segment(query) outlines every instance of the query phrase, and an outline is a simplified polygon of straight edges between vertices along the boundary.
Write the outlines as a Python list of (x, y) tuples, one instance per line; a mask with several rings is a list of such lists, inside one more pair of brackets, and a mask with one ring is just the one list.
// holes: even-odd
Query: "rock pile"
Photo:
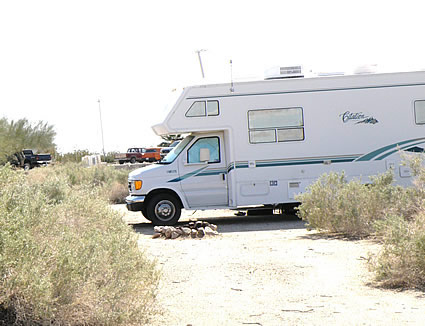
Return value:
[(213, 236), (218, 235), (217, 226), (208, 222), (202, 221), (197, 221), (195, 222), (190, 222), (184, 225), (176, 227), (168, 226), (155, 226), (154, 228), (155, 234), (151, 237), (155, 239), (162, 237), (168, 239), (175, 239), (181, 237), (202, 238), (206, 236)]

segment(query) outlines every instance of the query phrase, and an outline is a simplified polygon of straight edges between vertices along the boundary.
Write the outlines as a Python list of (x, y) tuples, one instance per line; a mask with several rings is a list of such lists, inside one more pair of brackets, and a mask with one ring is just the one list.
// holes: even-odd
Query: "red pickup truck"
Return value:
[(128, 148), (127, 152), (125, 153), (119, 153), (115, 155), (115, 161), (118, 161), (120, 165), (121, 164), (128, 162), (133, 163), (146, 161), (145, 160), (143, 156), (145, 151), (145, 148)]

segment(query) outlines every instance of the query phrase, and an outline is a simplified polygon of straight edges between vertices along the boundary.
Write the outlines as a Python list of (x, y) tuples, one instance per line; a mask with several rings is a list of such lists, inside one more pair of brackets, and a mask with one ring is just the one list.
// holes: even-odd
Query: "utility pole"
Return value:
[(201, 50), (194, 51), (198, 54), (198, 57), (200, 65), (202, 76), (203, 80), (205, 78), (204, 73), (201, 57), (201, 54), (199, 53), (207, 51), (205, 49), (201, 49)]
[(102, 149), (103, 155), (105, 158), (106, 154), (105, 156), (104, 141), (103, 128), (102, 119), (101, 110), (100, 99), (98, 99), (99, 114), (100, 118), (101, 135), (102, 137)]

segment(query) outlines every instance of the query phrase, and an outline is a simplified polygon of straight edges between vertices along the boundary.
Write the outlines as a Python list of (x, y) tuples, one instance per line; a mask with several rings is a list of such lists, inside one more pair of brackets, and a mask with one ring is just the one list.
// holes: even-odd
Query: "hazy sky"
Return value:
[[(293, 1), (242, 1), (222, 0), (206, 1), (166, 0), (162, 1), (54, 0), (0, 0), (0, 115), (12, 119), (27, 118), (34, 122), (42, 120), (54, 125), (57, 133), (56, 142), (60, 151), (83, 149), (100, 152), (102, 148), (98, 102), (100, 98), (103, 122), (105, 151), (124, 150), (128, 147), (156, 145), (161, 140), (152, 132), (151, 125), (161, 122), (173, 89), (205, 82), (230, 82), (229, 60), (233, 59), (233, 73), (235, 80), (263, 78), (264, 70), (273, 66), (300, 64), (314, 71), (351, 71), (357, 66), (365, 64), (378, 64), (378, 69), (384, 71), (420, 70), (425, 68), (425, 26), (423, 1), (301, 0)], [(203, 82), (196, 52), (197, 49), (206, 49), (202, 56), (206, 78)]]

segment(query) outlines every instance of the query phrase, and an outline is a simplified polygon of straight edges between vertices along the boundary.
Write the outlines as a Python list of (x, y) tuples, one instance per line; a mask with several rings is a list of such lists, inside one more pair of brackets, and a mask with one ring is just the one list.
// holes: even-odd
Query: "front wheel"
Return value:
[(146, 205), (145, 207), (144, 205), (141, 211), (141, 212), (144, 217), (145, 218), (150, 221), (151, 221), (151, 220), (147, 213), (147, 210)]
[(181, 206), (177, 198), (166, 193), (155, 195), (148, 203), (146, 211), (147, 215), (154, 225), (172, 225), (176, 224), (180, 217), (181, 213)]

